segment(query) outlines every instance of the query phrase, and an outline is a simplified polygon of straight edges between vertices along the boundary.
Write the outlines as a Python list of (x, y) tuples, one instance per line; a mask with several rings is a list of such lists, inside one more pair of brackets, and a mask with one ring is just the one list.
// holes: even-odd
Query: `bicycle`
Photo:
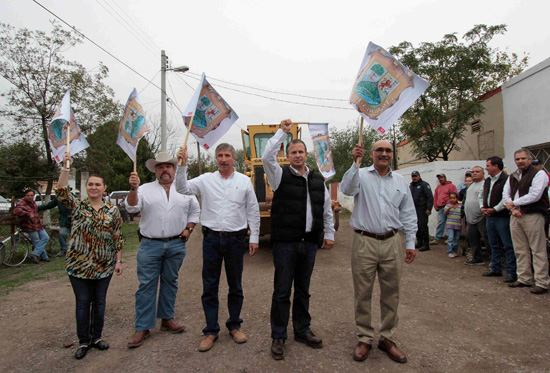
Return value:
[(8, 235), (0, 240), (0, 251), (4, 252), (2, 263), (7, 266), (14, 267), (21, 265), (31, 253), (33, 247), (29, 237), (20, 229), (17, 229), (13, 235)]

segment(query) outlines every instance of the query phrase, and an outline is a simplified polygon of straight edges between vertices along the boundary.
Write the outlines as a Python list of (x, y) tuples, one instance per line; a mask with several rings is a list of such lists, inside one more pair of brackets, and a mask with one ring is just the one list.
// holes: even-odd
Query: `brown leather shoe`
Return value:
[(241, 344), (246, 342), (248, 338), (247, 337), (242, 331), (241, 329), (234, 329), (230, 331), (230, 333), (236, 343)]
[(284, 350), (285, 340), (283, 339), (273, 339), (272, 345), (271, 348), (271, 354), (274, 360), (283, 360), (284, 358)]
[(166, 320), (167, 319), (162, 319), (160, 330), (163, 331), (169, 331), (174, 334), (180, 333), (185, 331), (185, 327), (183, 325), (179, 325), (175, 320), (174, 318)]
[(384, 338), (385, 339), (380, 339), (378, 344), (378, 348), (383, 351), (387, 354), (389, 358), (399, 363), (406, 363), (407, 359), (405, 355), (398, 349), (394, 342)]
[(144, 342), (144, 340), (150, 337), (150, 333), (148, 329), (143, 331), (136, 331), (131, 339), (127, 344), (128, 348), (135, 348), (141, 346)]
[(372, 347), (372, 345), (364, 342), (359, 341), (357, 345), (354, 350), (353, 359), (354, 360), (360, 362), (361, 362), (367, 359), (369, 353)]
[(309, 347), (314, 348), (323, 348), (322, 339), (318, 337), (316, 337), (314, 333), (311, 331), (301, 335), (295, 335), (295, 341), (299, 342), (304, 343)]
[(218, 336), (216, 335), (206, 335), (204, 339), (201, 342), (199, 347), (199, 351), (201, 352), (205, 352), (209, 350), (213, 347), (214, 343), (218, 338)]
[(510, 283), (508, 285), (509, 287), (514, 288), (519, 288), (529, 287), (533, 286), (530, 284), (526, 284), (519, 281), (514, 281), (516, 282)]
[(543, 294), (544, 294), (548, 292), (548, 289), (537, 286), (535, 286), (529, 291), (533, 294), (538, 294), (536, 295)]

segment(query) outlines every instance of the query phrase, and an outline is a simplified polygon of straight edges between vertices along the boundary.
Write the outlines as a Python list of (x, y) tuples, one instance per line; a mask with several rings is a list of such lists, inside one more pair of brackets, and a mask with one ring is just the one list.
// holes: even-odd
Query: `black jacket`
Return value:
[(433, 205), (433, 194), (430, 185), (426, 182), (419, 178), (419, 181), (415, 183), (416, 182), (410, 182), (410, 189), (416, 209), (422, 209), (426, 211), (432, 209)]

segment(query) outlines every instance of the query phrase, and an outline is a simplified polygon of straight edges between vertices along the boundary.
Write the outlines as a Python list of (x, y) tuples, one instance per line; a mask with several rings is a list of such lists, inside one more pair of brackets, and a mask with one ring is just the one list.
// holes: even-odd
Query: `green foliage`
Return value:
[[(119, 190), (129, 190), (129, 183), (128, 181), (130, 174), (133, 170), (133, 162), (123, 150), (116, 143), (118, 132), (118, 122), (112, 121), (98, 127), (94, 133), (88, 136), (89, 146), (86, 159), (80, 164), (75, 163), (75, 167), (80, 168), (87, 169), (89, 173), (97, 173), (101, 175), (105, 178), (108, 188), (108, 192)], [(136, 163), (137, 171), (142, 184), (148, 182), (155, 180), (155, 174), (146, 169), (145, 162), (149, 159), (155, 157), (146, 138), (142, 138), (139, 143), (137, 152)]]
[(8, 199), (12, 196), (19, 198), (23, 196), (23, 190), (30, 188), (36, 189), (38, 186), (38, 181), (42, 181), (52, 177), (52, 175), (46, 172), (46, 162), (39, 147), (30, 143), (23, 139), (22, 141), (8, 145), (0, 146), (0, 194)]
[[(331, 151), (335, 168), (336, 174), (332, 181), (335, 182), (340, 182), (343, 176), (353, 163), (352, 151), (354, 147), (359, 141), (359, 137), (360, 119), (355, 124), (349, 125), (345, 128), (340, 130), (336, 128), (330, 128), (330, 139)], [(386, 137), (379, 136), (375, 130), (369, 125), (365, 123), (363, 127), (363, 142), (365, 151), (365, 155), (361, 163), (361, 167), (366, 167), (372, 165), (372, 159), (369, 154), (373, 143), (381, 139), (389, 139)]]
[[(10, 119), (10, 130), (3, 133), (11, 134), (16, 140), (24, 136), (30, 143), (42, 145), (47, 165), (43, 169), (41, 174), (57, 175), (56, 163), (51, 157), (50, 145), (48, 141), (47, 127), (67, 90), (71, 89), (71, 104), (83, 133), (93, 130), (97, 125), (119, 117), (122, 107), (114, 98), (114, 91), (103, 82), (108, 77), (108, 68), (100, 63), (93, 75), (80, 63), (64, 59), (63, 52), (82, 42), (81, 38), (76, 31), (66, 31), (58, 24), (52, 21), (52, 30), (48, 33), (41, 31), (32, 31), (25, 28), (18, 29), (0, 22), (0, 75), (14, 86), (3, 94), (9, 104), (0, 110), (0, 114)], [(48, 183), (47, 194), (51, 189), (51, 183)]]
[(414, 154), (431, 162), (438, 159), (448, 160), (449, 154), (454, 150), (460, 150), (456, 143), (462, 138), (467, 125), (484, 112), (480, 96), (496, 88), (504, 82), (522, 71), (527, 65), (528, 57), (519, 58), (516, 54), (501, 51), (487, 45), (495, 36), (506, 32), (506, 25), (487, 26), (477, 25), (463, 36), (464, 43), (459, 41), (455, 33), (445, 35), (441, 41), (433, 43), (422, 43), (417, 47), (406, 41), (390, 48), (389, 52), (398, 58), (406, 66), (430, 82), (430, 86), (426, 91), (401, 118), (401, 132), (408, 138), (413, 140)]
[(208, 172), (214, 172), (217, 170), (217, 166), (215, 160), (207, 153), (202, 152), (200, 160), (200, 173), (199, 170), (199, 163), (197, 158), (191, 157), (188, 160), (188, 172), (187, 170), (188, 179), (191, 179)]

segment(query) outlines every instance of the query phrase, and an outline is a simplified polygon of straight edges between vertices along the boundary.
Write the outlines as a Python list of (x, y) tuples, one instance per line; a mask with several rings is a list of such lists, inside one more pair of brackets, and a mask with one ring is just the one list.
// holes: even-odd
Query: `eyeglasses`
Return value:
[(391, 148), (378, 148), (374, 149), (374, 152), (379, 153), (383, 153), (385, 152), (390, 154), (393, 153), (393, 149)]

